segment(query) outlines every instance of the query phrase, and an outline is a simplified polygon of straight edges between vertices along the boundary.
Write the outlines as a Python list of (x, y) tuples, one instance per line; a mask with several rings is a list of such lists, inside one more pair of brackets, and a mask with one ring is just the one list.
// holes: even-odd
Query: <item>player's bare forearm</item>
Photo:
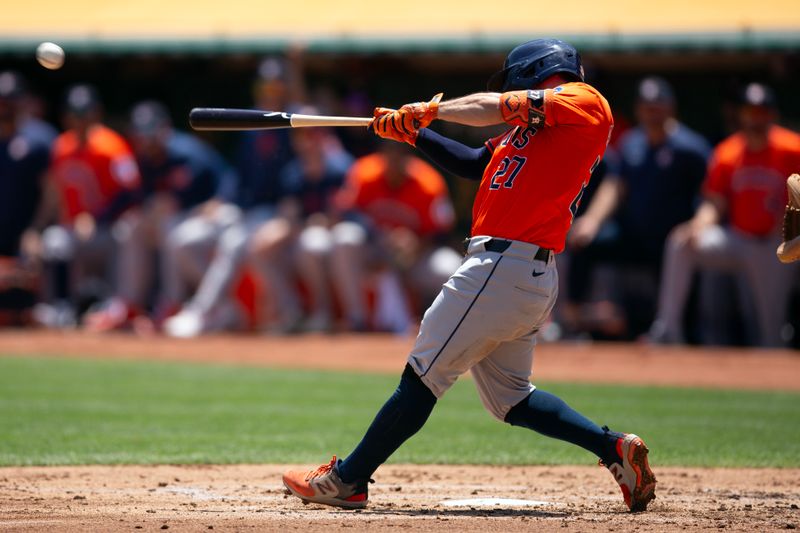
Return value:
[(470, 126), (478, 127), (502, 124), (504, 120), (499, 108), (501, 93), (476, 93), (451, 100), (440, 102), (438, 109), (438, 119)]
[(598, 187), (596, 192), (584, 215), (592, 218), (597, 222), (598, 226), (605, 222), (616, 210), (623, 193), (624, 186), (619, 177), (613, 175), (605, 177)]

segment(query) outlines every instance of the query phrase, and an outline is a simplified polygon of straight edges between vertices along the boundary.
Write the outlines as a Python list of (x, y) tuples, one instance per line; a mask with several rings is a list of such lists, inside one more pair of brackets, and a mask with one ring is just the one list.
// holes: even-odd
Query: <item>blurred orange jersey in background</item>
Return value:
[(765, 237), (777, 234), (781, 226), (787, 201), (786, 178), (793, 173), (800, 172), (800, 135), (779, 126), (772, 125), (768, 135), (768, 145), (758, 153), (747, 150), (745, 138), (741, 131), (722, 141), (714, 151), (704, 188), (706, 194), (723, 196), (727, 201), (729, 222), (731, 226), (749, 235)]
[(51, 166), (51, 176), (60, 194), (62, 207), (62, 223), (72, 223), (78, 214), (86, 212), (96, 217), (104, 211), (117, 194), (126, 189), (134, 189), (139, 186), (140, 178), (137, 165), (129, 145), (119, 134), (102, 125), (94, 125), (88, 130), (86, 142), (82, 144), (77, 134), (72, 130), (64, 132), (55, 141)]
[(345, 210), (352, 209), (359, 210), (368, 216), (380, 229), (408, 228), (421, 237), (451, 230), (454, 223), (454, 213), (444, 178), (432, 166), (417, 158), (410, 156), (406, 157), (402, 176), (396, 183), (392, 183), (387, 174), (388, 160), (383, 154), (377, 153), (362, 157), (352, 166), (348, 174), (346, 184), (340, 199), (340, 207)]

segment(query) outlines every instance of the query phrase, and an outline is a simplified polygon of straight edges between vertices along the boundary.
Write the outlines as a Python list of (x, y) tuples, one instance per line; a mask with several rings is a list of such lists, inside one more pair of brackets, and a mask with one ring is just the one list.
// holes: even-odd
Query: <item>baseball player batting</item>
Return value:
[[(655, 496), (656, 479), (648, 464), (646, 445), (638, 435), (614, 432), (589, 420), (559, 398), (532, 385), (529, 381), (537, 333), (548, 317), (557, 297), (558, 276), (553, 254), (563, 251), (566, 235), (593, 168), (601, 161), (614, 122), (608, 103), (596, 89), (585, 83), (579, 54), (572, 46), (559, 40), (541, 39), (525, 43), (510, 51), (503, 68), (489, 80), (488, 91), (442, 102), (439, 94), (429, 102), (408, 104), (397, 110), (377, 108), (371, 129), (379, 136), (415, 145), (443, 168), (463, 178), (481, 181), (474, 203), (472, 227), (465, 258), (425, 314), (398, 388), (378, 413), (357, 448), (343, 460), (334, 459), (312, 471), (288, 471), (282, 478), (287, 489), (301, 500), (346, 508), (364, 508), (368, 500), (368, 485), (374, 472), (396, 449), (424, 425), (436, 403), (463, 372), (470, 370), (485, 408), (499, 420), (576, 444), (597, 455), (620, 485), (626, 505), (632, 511), (643, 511)], [(425, 128), (436, 119), (477, 127), (506, 123), (511, 128), (474, 150)]]

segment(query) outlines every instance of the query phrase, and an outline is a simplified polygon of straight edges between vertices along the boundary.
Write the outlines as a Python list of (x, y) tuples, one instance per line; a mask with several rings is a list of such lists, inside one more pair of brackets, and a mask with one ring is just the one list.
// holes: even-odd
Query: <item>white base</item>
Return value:
[(490, 507), (497, 508), (536, 507), (553, 505), (553, 503), (544, 501), (500, 498), (471, 498), (473, 499), (450, 500), (442, 500), (439, 504), (448, 507)]

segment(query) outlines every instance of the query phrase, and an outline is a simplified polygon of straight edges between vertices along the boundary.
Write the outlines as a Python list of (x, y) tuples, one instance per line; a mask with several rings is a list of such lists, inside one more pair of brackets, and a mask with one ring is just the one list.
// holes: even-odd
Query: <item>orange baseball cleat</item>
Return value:
[(345, 483), (340, 479), (337, 468), (339, 462), (334, 455), (331, 462), (310, 471), (289, 471), (283, 474), (283, 482), (285, 487), (294, 495), (301, 499), (305, 503), (311, 502), (350, 509), (361, 509), (367, 507), (368, 497), (368, 482)]
[(631, 512), (640, 512), (645, 511), (649, 502), (655, 499), (656, 478), (649, 466), (647, 455), (649, 450), (642, 439), (634, 434), (625, 434), (617, 440), (616, 449), (619, 460), (609, 465), (600, 462), (601, 466), (606, 466), (620, 486), (626, 504)]

